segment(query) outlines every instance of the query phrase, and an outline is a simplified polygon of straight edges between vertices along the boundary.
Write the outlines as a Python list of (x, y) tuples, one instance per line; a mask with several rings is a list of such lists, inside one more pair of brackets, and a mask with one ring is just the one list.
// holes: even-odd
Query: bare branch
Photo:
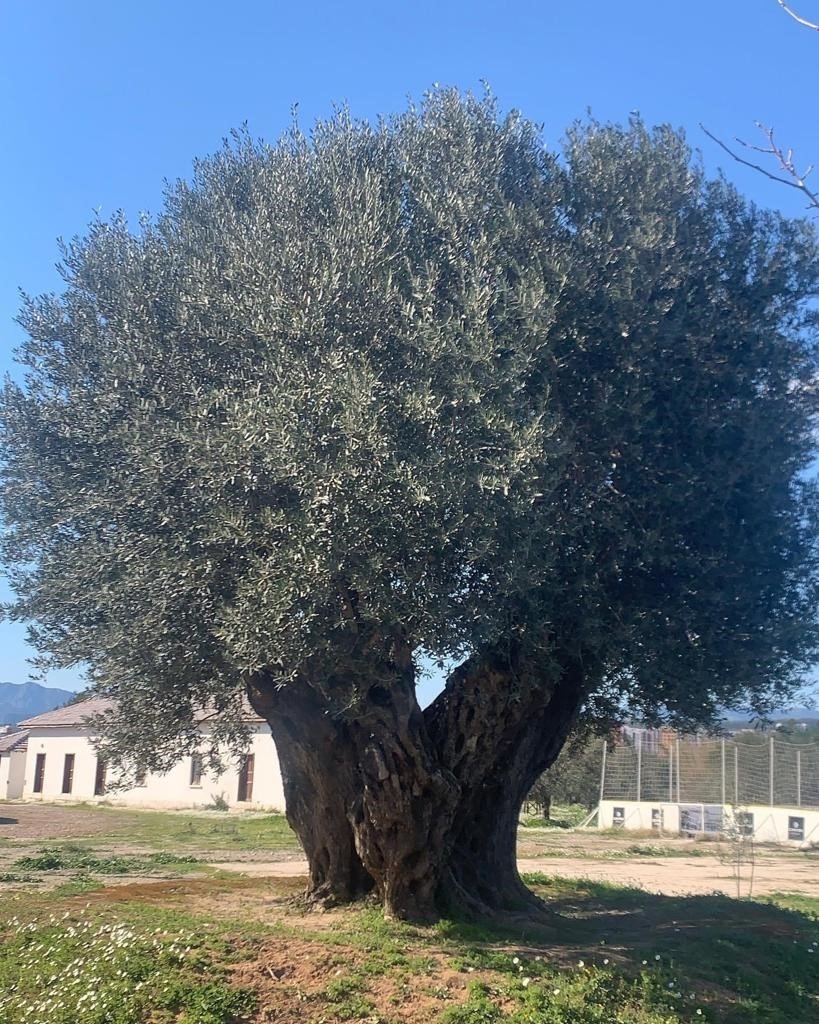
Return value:
[(757, 125), (766, 137), (767, 146), (755, 146), (737, 138), (736, 142), (747, 150), (761, 153), (775, 158), (783, 174), (775, 174), (760, 164), (742, 157), (700, 123), (701, 130), (737, 162), (758, 172), (772, 180), (796, 189), (804, 194), (808, 200), (808, 208), (819, 210), (819, 194), (807, 186), (807, 179), (813, 168), (809, 165), (803, 173), (798, 172), (793, 162), (793, 150), (784, 152), (775, 141), (773, 130), (760, 124)]
[(801, 25), (813, 30), (819, 31), (819, 24), (811, 22), (799, 15), (793, 10), (782, 0), (777, 0), (780, 7), (792, 18)]

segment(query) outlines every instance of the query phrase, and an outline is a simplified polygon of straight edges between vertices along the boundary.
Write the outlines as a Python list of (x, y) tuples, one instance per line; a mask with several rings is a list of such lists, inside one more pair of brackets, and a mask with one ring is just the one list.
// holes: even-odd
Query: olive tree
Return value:
[[(305, 135), (295, 128), (272, 147), (240, 133), (166, 192), (162, 213), (131, 231), (123, 216), (97, 223), (63, 250), (64, 292), (26, 301), (23, 385), (7, 382), (2, 402), (4, 555), (18, 597), (9, 614), (31, 623), (31, 639), (54, 665), (88, 664), (92, 686), (117, 702), (105, 725), (109, 757), (160, 771), (197, 743), (196, 710), (213, 711), (215, 747), (241, 743), (243, 700), (268, 721), (280, 756), (289, 817), (310, 862), (310, 897), (327, 905), (374, 889), (389, 914), (424, 922), (450, 906), (499, 913), (527, 909), (533, 900), (516, 873), (515, 838), (520, 805), (581, 717), (604, 718), (622, 700), (641, 718), (707, 725), (723, 706), (747, 704), (760, 713), (790, 693), (817, 652), (817, 491), (802, 473), (815, 454), (817, 245), (811, 226), (753, 208), (723, 181), (708, 181), (679, 134), (663, 126), (576, 124), (558, 153), (545, 148), (535, 125), (484, 100), (440, 89), (400, 115), (368, 125), (342, 112)], [(421, 656), (457, 664), (434, 704), (422, 711), (414, 689)]]

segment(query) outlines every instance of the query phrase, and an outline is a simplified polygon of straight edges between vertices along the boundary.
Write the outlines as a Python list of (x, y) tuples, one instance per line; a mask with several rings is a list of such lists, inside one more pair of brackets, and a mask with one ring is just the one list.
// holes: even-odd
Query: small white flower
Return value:
[(582, 969), (585, 965), (584, 961), (582, 959), (578, 961), (578, 966)]
[(522, 979), (522, 985), (527, 988), (530, 983), (531, 979), (528, 977), (526, 977)]
[(609, 960), (608, 958), (604, 958), (603, 960), (603, 964), (606, 965), (608, 965), (610, 961)]
[(661, 958), (659, 954), (658, 954), (654, 956), (655, 961), (660, 961)]
[(561, 990), (559, 989), (561, 988), (554, 988), (553, 990), (553, 994), (555, 995), (559, 995)]
[(520, 960), (517, 956), (512, 959), (513, 964), (518, 965), (520, 962)]

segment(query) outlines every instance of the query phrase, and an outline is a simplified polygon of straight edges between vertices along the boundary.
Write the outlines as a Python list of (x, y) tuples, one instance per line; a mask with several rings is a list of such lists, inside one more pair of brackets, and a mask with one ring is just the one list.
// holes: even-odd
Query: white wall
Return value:
[[(619, 800), (600, 802), (598, 817), (598, 828), (615, 828), (614, 813), (615, 808), (621, 808), (625, 811), (622, 827), (628, 830), (636, 830), (655, 831), (665, 833), (678, 833), (680, 825), (679, 809), (676, 804), (657, 802), (643, 802)], [(660, 811), (661, 828), (654, 828), (653, 823), (655, 819), (653, 812)]]
[(25, 749), (18, 749), (0, 755), (0, 799), (19, 799), (22, 795), (25, 772), (26, 754)]
[[(753, 814), (754, 837), (761, 842), (783, 843), (798, 846), (804, 843), (819, 843), (819, 808), (773, 807), (761, 805), (749, 805), (737, 809), (738, 813)], [(600, 803), (598, 822), (600, 828), (622, 827), (627, 830), (652, 830), (653, 812), (660, 811), (662, 816), (662, 831), (666, 833), (678, 833), (680, 829), (680, 805), (674, 803), (618, 800), (605, 800)], [(789, 820), (795, 817), (804, 819), (804, 839), (789, 839)], [(734, 812), (730, 806), (725, 806), (721, 811), (725, 821), (730, 826)], [(623, 810), (622, 825), (615, 825), (615, 808)]]
[[(144, 786), (109, 792), (101, 796), (94, 796), (97, 759), (88, 731), (69, 727), (29, 729), (23, 797), (30, 800), (56, 801), (105, 800), (115, 804), (160, 807), (190, 807), (208, 805), (214, 796), (221, 794), (230, 805), (284, 810), (284, 797), (280, 771), (274, 744), (267, 725), (260, 723), (253, 726), (249, 752), (254, 754), (254, 772), (252, 798), (248, 803), (238, 804), (239, 764), (231, 764), (220, 777), (203, 775), (200, 786), (191, 786), (191, 757), (185, 756), (168, 772), (161, 774), (147, 774)], [(65, 755), (73, 753), (75, 757), (72, 792), (63, 795), (62, 786)], [(45, 754), (46, 760), (42, 794), (33, 792), (37, 754)]]
[(10, 764), (10, 753), (0, 753), (0, 799), (8, 799), (8, 783)]

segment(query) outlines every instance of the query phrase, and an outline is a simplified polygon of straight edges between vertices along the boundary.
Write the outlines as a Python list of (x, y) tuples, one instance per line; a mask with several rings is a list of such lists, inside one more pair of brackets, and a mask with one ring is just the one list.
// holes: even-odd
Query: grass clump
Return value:
[(370, 999), (365, 995), (366, 989), (366, 984), (362, 978), (354, 974), (353, 976), (336, 978), (327, 985), (320, 996), (329, 1006), (329, 1013), (338, 1020), (358, 1020), (372, 1016), (374, 1012), (374, 1007)]
[(587, 808), (579, 804), (571, 805), (553, 805), (548, 819), (544, 818), (542, 814), (525, 814), (521, 819), (520, 824), (522, 828), (559, 829), (569, 829), (577, 827), (590, 815)]
[(0, 948), (0, 1021), (7, 1024), (142, 1024), (149, 1020), (158, 1024), (226, 1024), (245, 1019), (255, 1009), (255, 995), (249, 990), (232, 986), (209, 945), (194, 930), (148, 931), (121, 920), (105, 924), (82, 913), (73, 917), (67, 913), (59, 920), (52, 915), (46, 922), (22, 922), (16, 917), (6, 923), (7, 937)]
[(153, 853), (142, 857), (115, 855), (100, 856), (91, 849), (73, 844), (64, 844), (59, 846), (43, 847), (36, 854), (22, 857), (15, 862), (14, 867), (23, 871), (43, 872), (58, 871), (79, 871), (85, 874), (117, 875), (124, 874), (143, 874), (151, 872), (162, 866), (177, 865), (197, 865), (199, 861), (197, 857), (161, 852)]
[(490, 998), (491, 989), (486, 984), (479, 982), (474, 982), (469, 985), (467, 1000), (460, 1005), (447, 1008), (440, 1016), (441, 1024), (498, 1024), (506, 1018), (500, 1007)]
[(253, 851), (286, 851), (297, 853), (301, 847), (283, 815), (247, 813), (220, 815), (214, 819), (213, 813), (205, 810), (198, 814), (145, 810), (103, 810), (99, 813), (111, 815), (111, 828), (105, 832), (110, 839), (122, 835), (129, 843), (142, 844), (164, 850), (176, 851), (194, 848), (201, 853), (210, 850)]

